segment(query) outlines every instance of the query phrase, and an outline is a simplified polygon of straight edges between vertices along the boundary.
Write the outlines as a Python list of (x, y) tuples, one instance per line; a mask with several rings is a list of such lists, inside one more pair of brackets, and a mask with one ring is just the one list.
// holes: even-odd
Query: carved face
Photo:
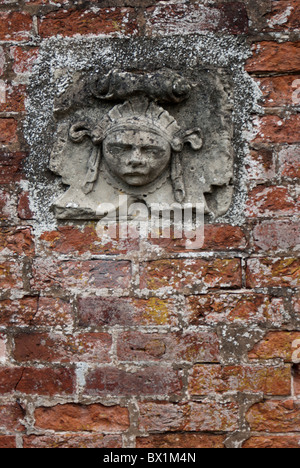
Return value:
[(151, 183), (161, 175), (169, 164), (171, 156), (171, 145), (162, 137), (153, 132), (144, 130), (133, 130), (112, 131), (106, 138), (103, 143), (103, 156), (109, 168), (115, 176), (130, 185), (135, 186), (142, 186)]

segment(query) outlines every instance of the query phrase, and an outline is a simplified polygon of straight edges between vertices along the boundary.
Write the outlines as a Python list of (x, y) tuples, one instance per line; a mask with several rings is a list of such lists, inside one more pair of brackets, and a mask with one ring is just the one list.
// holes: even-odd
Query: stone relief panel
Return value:
[(106, 73), (89, 76), (78, 74), (73, 79), (73, 84), (53, 103), (57, 128), (48, 168), (60, 177), (66, 188), (65, 192), (54, 200), (53, 207), (56, 219), (97, 219), (104, 215), (98, 209), (99, 205), (111, 203), (120, 211), (119, 200), (120, 195), (127, 195), (127, 205), (142, 202), (149, 207), (153, 204), (203, 204), (206, 214), (215, 217), (223, 215), (227, 212), (232, 202), (234, 153), (233, 144), (233, 112), (232, 83), (230, 75), (220, 68), (180, 72), (164, 68), (149, 72), (144, 70), (136, 71), (113, 69)]

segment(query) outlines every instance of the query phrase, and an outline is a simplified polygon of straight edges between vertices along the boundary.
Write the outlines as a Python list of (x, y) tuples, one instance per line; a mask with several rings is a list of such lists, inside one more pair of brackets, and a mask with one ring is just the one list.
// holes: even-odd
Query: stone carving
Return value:
[[(119, 203), (120, 195), (127, 195), (127, 203), (143, 202), (148, 206), (159, 203), (171, 204), (203, 203), (207, 214), (217, 215), (225, 213), (229, 207), (232, 194), (231, 184), (233, 159), (230, 137), (231, 133), (230, 108), (225, 88), (220, 79), (219, 93), (225, 102), (220, 102), (220, 126), (210, 138), (209, 158), (203, 156), (203, 144), (205, 140), (201, 126), (185, 125), (185, 121), (179, 121), (180, 113), (177, 109), (178, 119), (173, 115), (175, 107), (184, 102), (188, 102), (195, 86), (183, 77), (166, 69), (153, 73), (133, 73), (114, 70), (103, 77), (96, 77), (81, 89), (89, 90), (85, 100), (95, 99), (97, 104), (84, 106), (84, 97), (81, 93), (82, 106), (78, 106), (78, 98), (74, 110), (75, 115), (69, 116), (75, 90), (69, 90), (55, 105), (57, 113), (61, 112), (56, 139), (50, 159), (50, 169), (62, 177), (62, 182), (69, 186), (68, 190), (54, 202), (54, 209), (57, 219), (97, 219), (103, 215), (97, 210), (100, 204), (109, 203), (120, 209)], [(197, 172), (196, 166), (201, 167), (201, 159), (211, 164), (208, 171), (214, 183), (206, 181), (203, 168)], [(62, 114), (68, 109), (67, 118)], [(194, 98), (192, 109), (196, 107)], [(196, 108), (196, 112), (202, 111)]]

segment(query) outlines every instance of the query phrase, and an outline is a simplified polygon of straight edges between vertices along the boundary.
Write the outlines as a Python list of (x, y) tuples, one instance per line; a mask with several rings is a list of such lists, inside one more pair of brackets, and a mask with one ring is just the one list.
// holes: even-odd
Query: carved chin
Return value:
[(137, 186), (142, 186), (147, 184), (151, 182), (152, 181), (151, 178), (150, 179), (148, 175), (138, 175), (132, 174), (134, 175), (127, 174), (122, 177), (123, 181), (127, 183), (128, 185)]

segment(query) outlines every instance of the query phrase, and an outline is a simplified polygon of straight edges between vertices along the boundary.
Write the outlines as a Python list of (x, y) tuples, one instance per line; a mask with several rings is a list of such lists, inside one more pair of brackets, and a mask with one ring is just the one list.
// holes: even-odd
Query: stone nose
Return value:
[(137, 167), (145, 164), (145, 158), (142, 153), (141, 148), (137, 147), (135, 147), (132, 152), (131, 151), (130, 157), (128, 160), (128, 164), (132, 166), (133, 167)]

